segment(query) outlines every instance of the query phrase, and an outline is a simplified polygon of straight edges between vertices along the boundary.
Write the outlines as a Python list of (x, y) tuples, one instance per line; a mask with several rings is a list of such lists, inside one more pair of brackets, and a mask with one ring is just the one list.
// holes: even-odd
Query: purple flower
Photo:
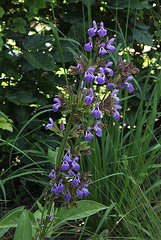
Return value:
[(54, 195), (58, 195), (59, 194), (59, 190), (56, 183), (55, 183), (51, 190), (51, 191)]
[(51, 213), (50, 216), (50, 220), (51, 222), (54, 218), (53, 216), (54, 214), (55, 213)]
[(107, 35), (107, 30), (104, 29), (104, 24), (101, 20), (100, 26), (100, 30), (97, 31), (99, 32), (97, 32), (100, 37), (103, 37)]
[(96, 34), (97, 30), (97, 25), (95, 19), (93, 22), (93, 28), (88, 29), (88, 33), (90, 36), (94, 36)]
[(69, 149), (63, 158), (63, 161), (68, 161), (66, 162), (71, 163), (72, 162), (70, 152), (70, 151)]
[[(87, 197), (89, 194), (89, 192), (87, 188), (83, 187), (81, 188), (83, 189), (81, 189), (85, 197)], [(86, 185), (88, 186), (89, 185), (85, 184)]]
[(84, 75), (84, 79), (89, 83), (91, 83), (94, 79), (95, 77), (93, 73), (95, 70), (95, 68), (91, 67), (89, 67), (85, 73)]
[(93, 46), (92, 40), (90, 36), (89, 39), (89, 43), (85, 44), (84, 46), (84, 50), (89, 52), (90, 51), (92, 50)]
[(77, 189), (76, 192), (78, 200), (79, 198), (80, 200), (83, 196), (83, 191), (81, 189)]
[(118, 105), (113, 108), (114, 110), (112, 112), (114, 118), (117, 122), (120, 118), (120, 115), (118, 111), (115, 109), (122, 109), (122, 107)]
[(53, 119), (51, 118), (49, 118), (50, 124), (47, 124), (45, 127), (46, 130), (50, 129), (48, 128), (53, 128)]
[(105, 43), (102, 43), (99, 50), (99, 53), (101, 56), (107, 53), (107, 52), (104, 47), (105, 47)]
[(70, 168), (68, 171), (69, 177), (73, 177), (75, 174)]
[(119, 92), (119, 89), (114, 89), (110, 95), (112, 97)]
[(67, 188), (65, 195), (64, 193), (64, 198), (67, 202), (68, 201), (71, 199), (71, 195), (68, 189)]
[(77, 157), (75, 157), (72, 162), (71, 164), (72, 168), (70, 169), (77, 171), (79, 170), (80, 166), (78, 163), (75, 162), (79, 160), (79, 158)]
[(63, 163), (61, 167), (62, 171), (63, 169), (64, 171), (69, 169), (69, 165), (68, 161), (64, 160), (66, 161), (63, 161)]
[(108, 83), (107, 86), (110, 90), (112, 88), (110, 87), (115, 87), (115, 84), (113, 83)]
[(113, 70), (107, 67), (110, 66), (114, 63), (112, 62), (108, 62), (104, 67), (104, 72), (108, 72), (110, 77), (114, 76), (113, 75)]
[(61, 103), (59, 99), (58, 98), (54, 98), (54, 100), (56, 103), (52, 105), (54, 113), (55, 112), (57, 112), (59, 107), (61, 107)]
[(101, 111), (99, 109), (99, 103), (97, 102), (94, 108), (91, 113), (92, 113), (93, 117), (97, 119), (100, 117), (101, 113)]
[(101, 67), (100, 66), (99, 70), (101, 74), (101, 75), (96, 77), (96, 80), (98, 84), (103, 85), (105, 82), (106, 77), (104, 71), (105, 70)]
[(115, 39), (116, 38), (113, 38), (109, 40), (105, 48), (109, 50), (109, 53), (112, 53), (115, 49), (115, 47), (110, 44), (113, 44)]
[(64, 191), (64, 185), (62, 183), (63, 180), (61, 178), (60, 181), (59, 181), (57, 189), (59, 192), (60, 193)]
[(52, 169), (50, 174), (48, 175), (52, 178), (56, 178), (56, 174), (54, 169)]
[(116, 121), (118, 121), (120, 119), (120, 115), (118, 111), (116, 110), (114, 111), (112, 111), (113, 116)]
[(125, 80), (125, 81), (118, 87), (127, 89), (132, 92), (133, 90), (134, 92), (134, 88), (133, 85), (127, 82), (128, 81), (132, 80), (134, 78), (132, 76), (128, 76)]
[(90, 131), (91, 129), (92, 128), (88, 127), (85, 134), (85, 140), (87, 141), (91, 141), (93, 139), (93, 135)]
[(93, 90), (91, 87), (89, 90), (90, 95), (85, 97), (85, 101), (87, 105), (90, 105), (92, 102), (94, 98)]
[(73, 180), (72, 183), (73, 186), (77, 186), (80, 182), (81, 184), (80, 178), (79, 180), (80, 173), (77, 173), (77, 174)]
[(97, 136), (100, 137), (102, 136), (102, 129), (98, 127), (101, 123), (101, 121), (97, 121), (95, 125), (94, 124), (94, 129), (96, 133)]

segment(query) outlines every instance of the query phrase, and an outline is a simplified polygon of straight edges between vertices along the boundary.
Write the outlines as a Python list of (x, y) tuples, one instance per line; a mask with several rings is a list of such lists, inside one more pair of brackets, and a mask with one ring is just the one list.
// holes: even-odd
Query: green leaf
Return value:
[(3, 40), (0, 36), (0, 51), (2, 51), (3, 44)]
[(5, 54), (6, 58), (10, 60), (15, 61), (21, 58), (22, 54), (22, 53), (23, 52), (10, 49), (7, 49), (5, 52)]
[(82, 200), (76, 203), (79, 205), (76, 207), (72, 207), (69, 209), (68, 209), (64, 207), (59, 210), (55, 218), (55, 224), (57, 224), (66, 221), (70, 220), (74, 220), (87, 217), (97, 213), (102, 210), (107, 208), (108, 207), (100, 203), (89, 200)]
[(152, 46), (153, 44), (153, 40), (151, 35), (145, 30), (135, 29), (134, 37), (135, 39), (138, 43), (147, 45)]
[(24, 210), (20, 216), (16, 230), (14, 237), (14, 240), (32, 240), (32, 228), (30, 219), (28, 214), (26, 210)]
[(58, 147), (54, 150), (53, 150), (50, 148), (48, 148), (48, 158), (51, 164), (55, 169), (56, 165), (56, 162), (59, 149), (59, 147)]
[(27, 36), (23, 41), (23, 45), (24, 49), (29, 50), (27, 49), (31, 49), (34, 50), (32, 49), (38, 50), (36, 49), (42, 50), (47, 49), (51, 46), (48, 45), (51, 45), (53, 38), (53, 37), (43, 35), (39, 34), (33, 34), (35, 35)]
[(14, 92), (7, 92), (7, 94), (5, 96), (9, 101), (14, 103), (18, 105), (32, 103), (37, 100), (33, 95), (32, 91), (22, 90), (18, 91), (13, 93)]
[(24, 206), (20, 207), (19, 207), (10, 211), (8, 214), (6, 214), (0, 222), (0, 228), (6, 228), (17, 227), (17, 224), (19, 220), (21, 214), (22, 214), (24, 207)]
[(3, 8), (1, 6), (0, 8), (0, 19), (5, 13), (5, 12)]
[(27, 15), (26, 13), (27, 18), (28, 18), (30, 19), (38, 13), (39, 9), (45, 8), (46, 7), (45, 0), (25, 0), (24, 2), (25, 6), (27, 9)]
[(9, 228), (4, 228), (0, 229), (0, 239), (7, 231), (8, 233)]
[(38, 69), (43, 69), (49, 71), (53, 71), (55, 66), (54, 61), (51, 55), (49, 53), (48, 55), (40, 52), (24, 52), (23, 55), (24, 57), (27, 61), (29, 63), (34, 67)]
[(18, 32), (24, 34), (26, 33), (26, 28), (25, 30), (26, 22), (23, 18), (19, 17), (16, 18), (14, 18), (13, 21), (13, 26), (11, 28), (14, 32)]
[[(13, 132), (13, 128), (11, 124), (11, 123), (8, 122), (7, 119), (6, 119), (3, 117), (1, 117), (0, 120), (0, 128), (6, 130), (11, 131), (9, 132)], [(12, 121), (10, 118), (9, 120), (12, 122)]]

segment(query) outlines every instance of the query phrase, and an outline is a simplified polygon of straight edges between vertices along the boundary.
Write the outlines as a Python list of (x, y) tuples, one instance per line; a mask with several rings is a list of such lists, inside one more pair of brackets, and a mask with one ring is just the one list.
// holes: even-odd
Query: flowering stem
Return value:
[(63, 157), (64, 153), (65, 144), (66, 144), (70, 129), (71, 129), (71, 124), (70, 120), (72, 115), (72, 113), (71, 111), (70, 117), (66, 126), (66, 128), (61, 142), (58, 153), (57, 158), (56, 164), (56, 168), (60, 166), (61, 161)]

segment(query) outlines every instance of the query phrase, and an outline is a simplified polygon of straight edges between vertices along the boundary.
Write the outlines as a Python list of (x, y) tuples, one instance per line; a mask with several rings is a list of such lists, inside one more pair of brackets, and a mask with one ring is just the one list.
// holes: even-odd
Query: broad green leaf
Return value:
[(135, 39), (138, 43), (147, 45), (152, 46), (153, 44), (153, 40), (151, 35), (145, 30), (139, 29), (135, 29), (134, 37)]
[(38, 50), (48, 49), (50, 46), (52, 42), (53, 38), (53, 37), (43, 35), (39, 34), (33, 34), (35, 35), (27, 36), (23, 41), (23, 45), (24, 49), (28, 50), (29, 49), (36, 49), (34, 50), (40, 49)]
[(24, 207), (24, 206), (20, 207), (19, 207), (10, 211), (9, 213), (4, 216), (0, 222), (0, 228), (6, 228), (17, 227), (18, 222), (21, 214), (22, 214)]
[(38, 69), (42, 69), (50, 71), (53, 71), (55, 66), (53, 58), (49, 53), (48, 55), (40, 52), (24, 52), (23, 56), (27, 61), (29, 63), (34, 67)]
[(45, 8), (46, 7), (45, 0), (25, 0), (24, 2), (25, 6), (27, 9), (28, 10), (26, 15), (29, 19), (36, 15), (38, 13), (39, 9)]
[(23, 18), (19, 17), (16, 18), (14, 18), (13, 21), (13, 26), (11, 28), (14, 32), (18, 32), (24, 34), (26, 33), (26, 28), (25, 30), (26, 22)]
[(5, 13), (5, 12), (3, 8), (1, 6), (0, 8), (0, 19)]
[(104, 209), (108, 209), (106, 208), (108, 207), (100, 203), (89, 200), (82, 200), (76, 203), (79, 205), (76, 207), (72, 207), (69, 209), (68, 209), (64, 207), (59, 210), (55, 218), (55, 224), (57, 224), (66, 221), (70, 220), (74, 220), (87, 217), (92, 215)]
[(28, 214), (26, 210), (24, 210), (20, 216), (16, 230), (14, 237), (14, 240), (32, 240), (32, 228), (30, 219)]
[(7, 92), (6, 96), (5, 97), (10, 101), (18, 105), (31, 103), (37, 100), (33, 95), (34, 94), (30, 91), (25, 90), (21, 90), (19, 91), (11, 93), (13, 92)]
[[(0, 128), (4, 130), (9, 130), (7, 131), (13, 132), (13, 128), (11, 124), (11, 123), (8, 122), (7, 119), (6, 119), (3, 117), (1, 117), (0, 120)], [(9, 120), (12, 122), (12, 121), (10, 118)]]

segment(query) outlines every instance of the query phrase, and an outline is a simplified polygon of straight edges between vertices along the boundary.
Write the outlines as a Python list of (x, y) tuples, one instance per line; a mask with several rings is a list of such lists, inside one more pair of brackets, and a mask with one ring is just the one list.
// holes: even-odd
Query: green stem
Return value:
[(56, 168), (59, 167), (64, 154), (64, 152), (65, 144), (66, 144), (70, 129), (71, 129), (71, 124), (70, 120), (72, 115), (72, 113), (71, 111), (70, 117), (66, 126), (65, 132), (62, 139), (59, 149), (57, 157), (56, 166)]
[[(49, 207), (47, 213), (47, 214), (43, 228), (43, 230), (41, 234), (40, 235), (39, 239), (42, 240), (46, 237), (46, 234), (48, 230), (47, 226), (49, 222), (50, 215), (53, 204), (53, 199), (49, 205)], [(46, 203), (47, 205), (49, 204), (47, 203)]]

